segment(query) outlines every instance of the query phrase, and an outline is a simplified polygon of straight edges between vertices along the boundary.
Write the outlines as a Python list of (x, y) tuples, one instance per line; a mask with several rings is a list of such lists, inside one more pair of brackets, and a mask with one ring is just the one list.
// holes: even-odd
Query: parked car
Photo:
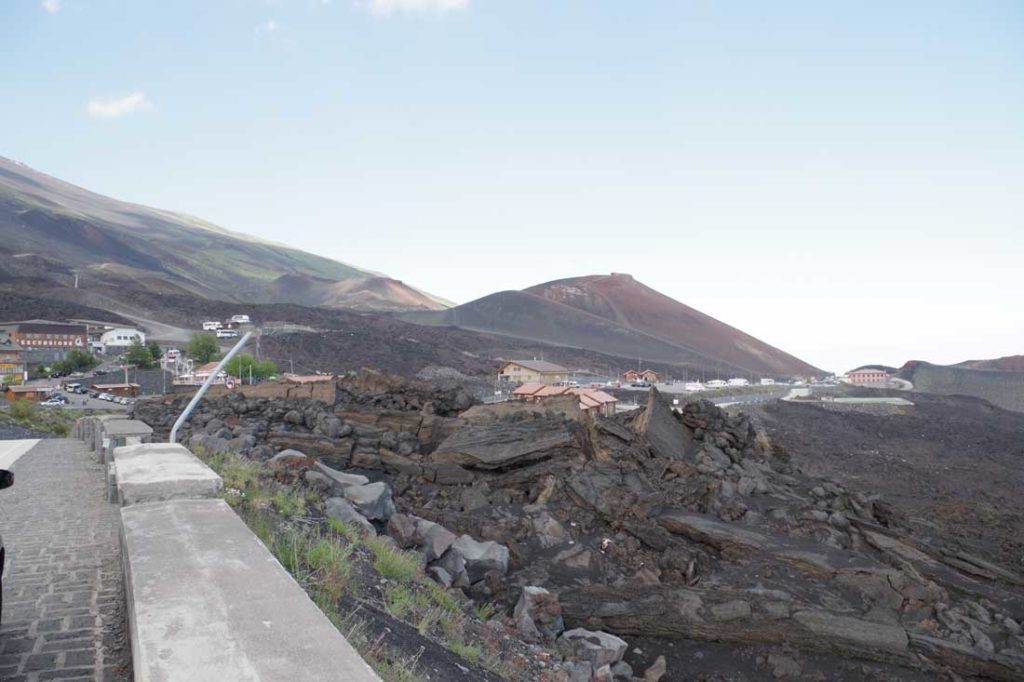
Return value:
[(107, 374), (107, 371), (102, 369), (95, 369), (93, 373), (94, 376), (102, 376)]
[(216, 331), (216, 338), (234, 338), (238, 337), (238, 331), (233, 329), (221, 329)]
[(100, 400), (109, 401), (113, 402), (114, 398), (115, 397), (111, 394), (107, 393), (103, 392), (105, 393), (100, 393), (98, 397)]
[[(8, 488), (14, 484), (14, 476), (13, 472), (4, 469), (0, 469), (0, 489)], [(0, 537), (0, 583), (5, 576), (6, 563), (6, 554), (2, 539)], [(0, 590), (0, 618), (2, 618), (2, 590)]]
[(67, 404), (67, 400), (62, 397), (52, 397), (40, 403), (42, 406), (46, 406), (50, 407), (55, 406), (61, 406)]

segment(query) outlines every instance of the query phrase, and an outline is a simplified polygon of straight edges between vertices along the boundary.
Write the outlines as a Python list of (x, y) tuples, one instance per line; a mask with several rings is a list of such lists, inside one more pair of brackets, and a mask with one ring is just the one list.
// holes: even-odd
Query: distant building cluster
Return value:
[(845, 376), (845, 382), (855, 385), (883, 385), (892, 377), (889, 373), (883, 370), (870, 368), (863, 368), (848, 372)]
[(659, 379), (659, 376), (657, 372), (651, 369), (645, 369), (641, 370), (637, 369), (630, 369), (623, 374), (623, 378), (626, 382), (633, 383), (641, 382), (651, 384), (657, 383)]
[(516, 360), (503, 363), (498, 372), (499, 381), (507, 383), (532, 383), (546, 385), (564, 384), (569, 380), (570, 371), (566, 368), (550, 362), (535, 359), (533, 360)]
[(571, 395), (579, 397), (579, 409), (586, 414), (597, 414), (609, 416), (614, 414), (616, 405), (618, 401), (615, 397), (598, 389), (548, 385), (537, 383), (527, 383), (515, 389), (512, 393), (514, 399), (542, 403), (547, 399), (559, 396)]

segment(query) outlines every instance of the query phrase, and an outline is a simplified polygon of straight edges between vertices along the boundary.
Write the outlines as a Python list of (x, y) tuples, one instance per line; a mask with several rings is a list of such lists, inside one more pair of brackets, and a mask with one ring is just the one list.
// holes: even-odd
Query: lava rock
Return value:
[(525, 586), (515, 607), (513, 617), (515, 624), (523, 638), (529, 641), (537, 641), (543, 638), (554, 640), (564, 629), (564, 622), (562, 617), (561, 608), (557, 598), (544, 588), (533, 586)]
[(327, 516), (356, 526), (371, 536), (377, 535), (376, 530), (370, 522), (361, 514), (345, 499), (338, 497), (332, 497), (325, 500), (325, 512)]
[(489, 570), (496, 570), (503, 574), (507, 573), (509, 561), (509, 550), (505, 546), (493, 541), (480, 542), (467, 535), (462, 535), (453, 543), (452, 548), (460, 553), (465, 562), (466, 570), (471, 582), (475, 582), (483, 577)]
[(364, 485), (350, 486), (344, 489), (343, 496), (364, 516), (369, 519), (388, 520), (396, 511), (392, 498), (390, 488), (386, 483), (377, 482)]

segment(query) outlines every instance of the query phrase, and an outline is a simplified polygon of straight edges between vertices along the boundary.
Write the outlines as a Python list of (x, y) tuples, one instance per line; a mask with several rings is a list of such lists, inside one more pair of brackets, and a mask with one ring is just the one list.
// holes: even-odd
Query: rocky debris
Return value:
[(523, 638), (529, 641), (538, 641), (542, 639), (554, 640), (564, 629), (564, 622), (562, 617), (561, 608), (557, 598), (544, 588), (533, 586), (525, 586), (515, 607), (513, 617), (516, 626)]
[(451, 545), (453, 551), (458, 552), (464, 560), (466, 571), (472, 583), (482, 579), (488, 572), (495, 571), (502, 575), (507, 574), (509, 563), (509, 553), (508, 548), (494, 541), (479, 542), (468, 535), (461, 535)]
[(416, 543), (423, 551), (425, 560), (429, 562), (440, 558), (456, 541), (456, 536), (450, 531), (438, 524), (422, 519), (418, 519), (415, 530), (414, 539)]
[(694, 461), (698, 447), (691, 431), (686, 428), (681, 420), (655, 388), (651, 388), (646, 408), (632, 424), (633, 431), (644, 436), (658, 456), (670, 460)]
[(266, 466), (270, 469), (275, 470), (306, 470), (314, 468), (317, 464), (316, 460), (307, 456), (303, 453), (296, 450), (289, 449), (281, 452), (271, 458), (266, 462)]
[(369, 479), (364, 476), (356, 474), (350, 474), (338, 471), (326, 466), (320, 461), (315, 462), (316, 472), (309, 473), (318, 473), (328, 479), (333, 489), (341, 491), (348, 487), (365, 485), (369, 483)]
[(464, 587), (469, 587), (471, 583), (467, 572), (465, 559), (458, 550), (451, 548), (432, 564), (428, 570), (432, 576), (445, 586)]
[(388, 520), (395, 512), (395, 507), (392, 499), (391, 490), (387, 483), (379, 482), (345, 487), (342, 493), (344, 497), (362, 516), (372, 520)]
[(665, 658), (663, 655), (659, 655), (655, 662), (645, 670), (643, 678), (644, 682), (659, 682), (665, 675), (667, 671), (667, 663)]
[(387, 529), (389, 534), (400, 548), (407, 549), (415, 548), (422, 551), (425, 563), (429, 563), (442, 557), (456, 540), (456, 536), (441, 525), (421, 518), (404, 514), (395, 514), (388, 520)]
[[(466, 422), (425, 402), (387, 394), (387, 379), (370, 378), (338, 390), (339, 403), (228, 397), (204, 404), (191, 425), (200, 441), (228, 449), (254, 443), (247, 456), (263, 459), (286, 444), (316, 461), (310, 469), (296, 458), (294, 479), (329, 494), (328, 513), (371, 530), (385, 528), (398, 546), (420, 552), (428, 576), (479, 601), (498, 602), (520, 638), (544, 642), (562, 628), (536, 614), (549, 589), (566, 625), (652, 641), (666, 638), (757, 647), (760, 673), (792, 678), (804, 660), (798, 653), (876, 662), (927, 677), (942, 671), (1017, 680), (1024, 672), (1024, 645), (1019, 624), (1024, 608), (1023, 581), (1015, 572), (961, 548), (914, 536), (901, 510), (874, 495), (802, 473), (748, 416), (728, 414), (706, 401), (686, 404), (677, 416), (655, 391), (644, 408), (625, 414), (574, 421), (562, 415), (480, 409)], [(572, 659), (552, 679), (626, 679), (621, 659), (602, 660), (564, 633), (559, 639)], [(667, 677), (655, 662), (644, 680)]]
[(356, 526), (371, 536), (375, 536), (378, 533), (372, 523), (364, 516), (357, 511), (355, 507), (344, 498), (336, 497), (330, 497), (325, 502), (325, 512), (327, 516)]
[(557, 641), (569, 651), (574, 658), (588, 662), (597, 668), (616, 663), (621, 660), (626, 651), (628, 646), (625, 641), (606, 632), (583, 629), (582, 627), (564, 631)]
[(485, 425), (469, 425), (453, 434), (441, 443), (430, 458), (433, 463), (454, 464), (477, 469), (503, 469), (547, 459), (568, 453), (573, 444), (572, 437), (563, 419), (527, 413), (519, 414)]

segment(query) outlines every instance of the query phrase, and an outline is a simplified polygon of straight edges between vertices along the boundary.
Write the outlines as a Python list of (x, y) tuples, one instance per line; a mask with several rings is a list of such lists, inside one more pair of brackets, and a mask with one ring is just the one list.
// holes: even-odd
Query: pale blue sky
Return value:
[(826, 369), (843, 370), (868, 361), (900, 364), (911, 357), (945, 363), (1024, 351), (1024, 2), (746, 2), (515, 0), (5, 0), (0, 9), (0, 153), (107, 195), (202, 216), (219, 224), (383, 272), (455, 301), (571, 275), (620, 271)]

